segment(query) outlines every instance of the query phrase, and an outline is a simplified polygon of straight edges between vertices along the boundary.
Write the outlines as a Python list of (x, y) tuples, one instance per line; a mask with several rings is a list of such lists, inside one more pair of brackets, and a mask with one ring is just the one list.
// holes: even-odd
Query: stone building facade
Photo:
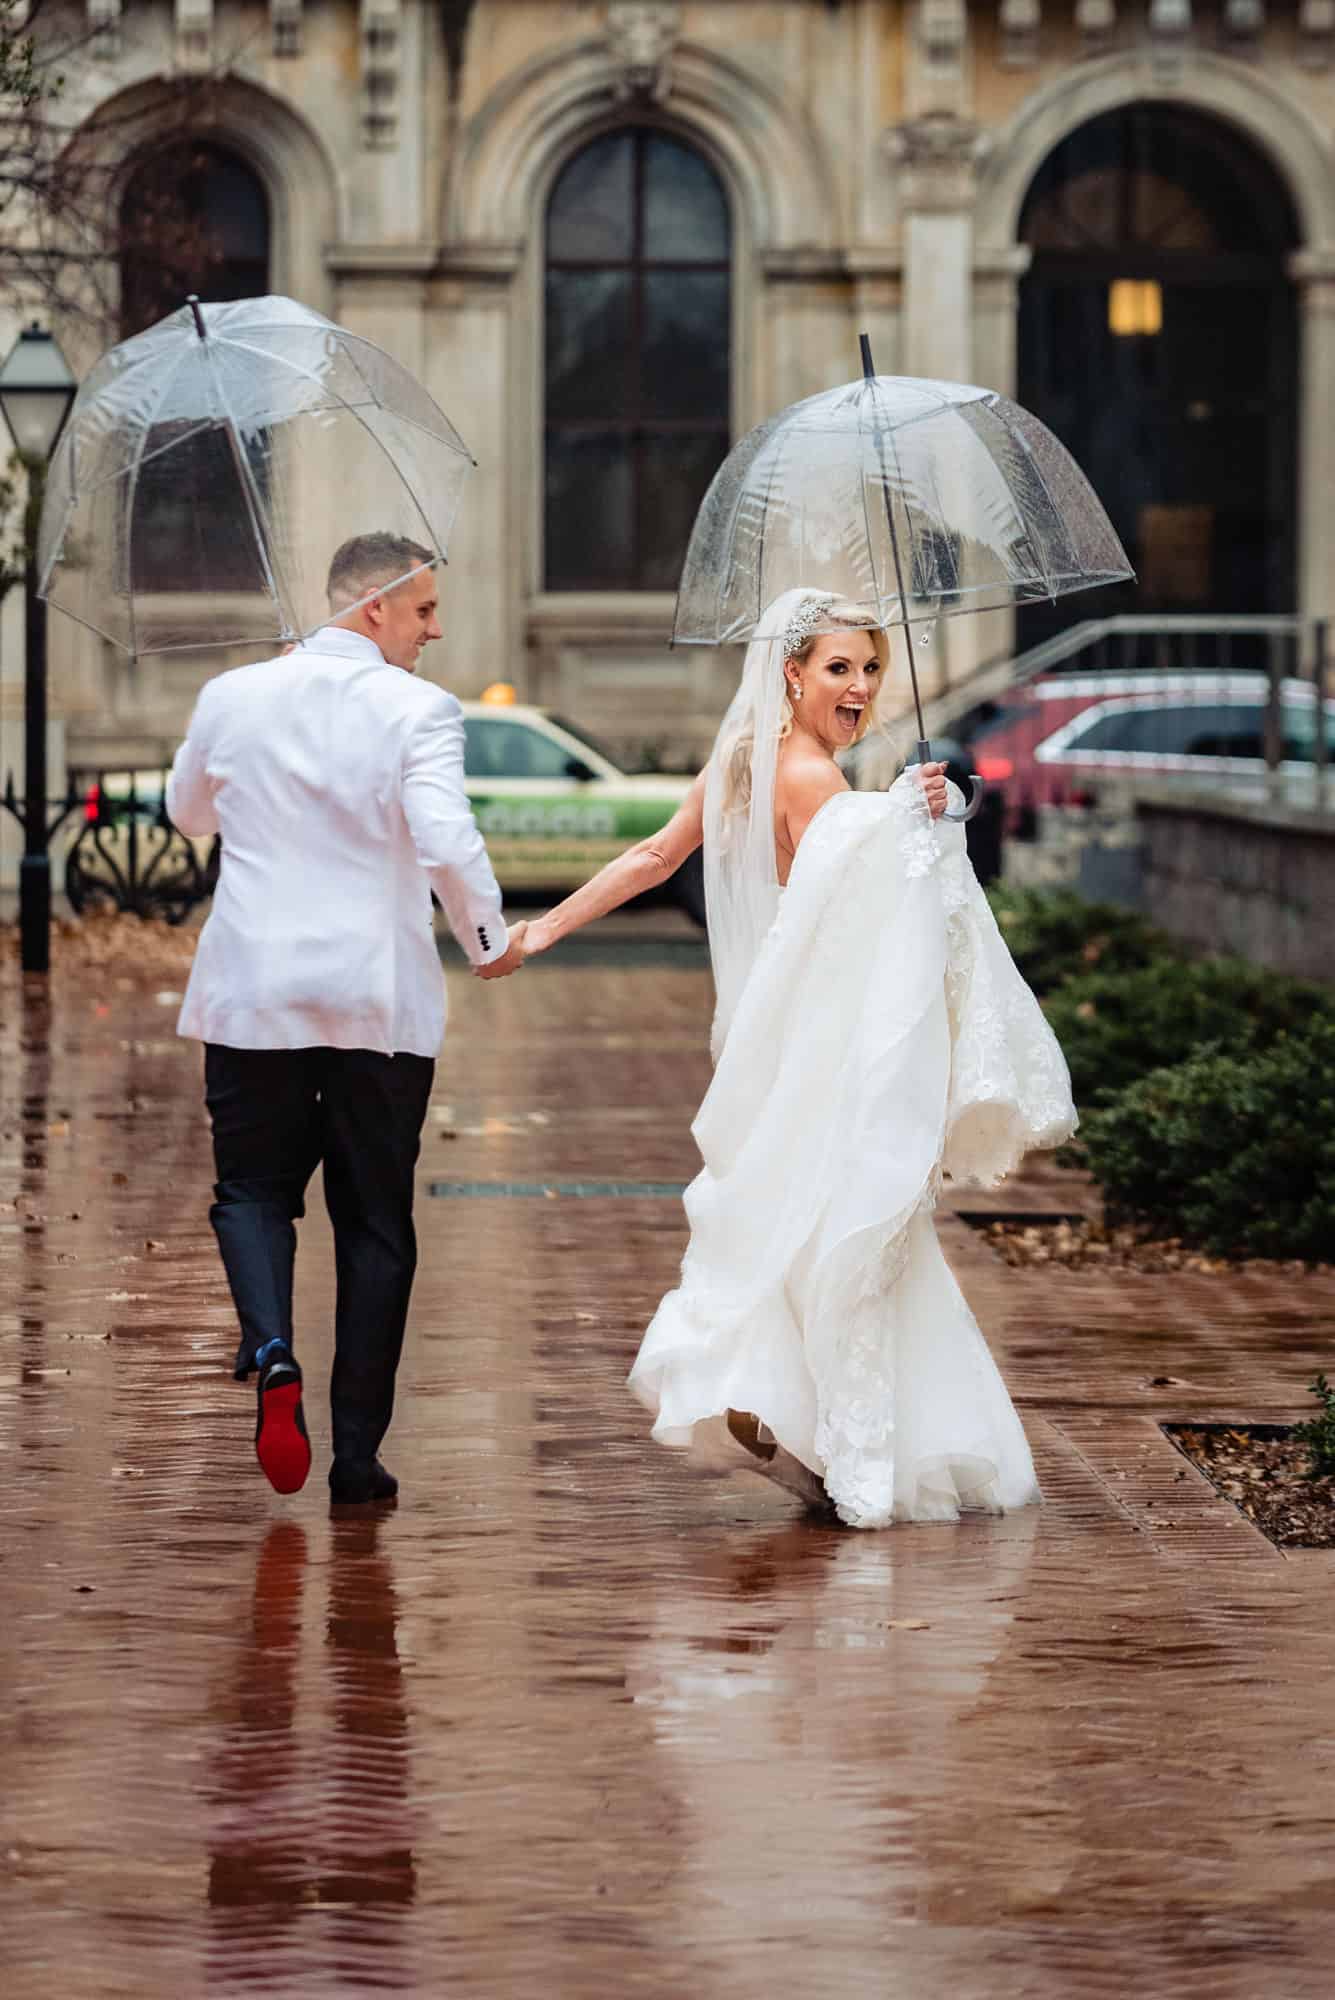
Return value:
[[(449, 638), (430, 669), (465, 696), (500, 677), (635, 754), (688, 762), (706, 746), (738, 665), (735, 655), (667, 647), (673, 580), (695, 500), (728, 441), (783, 404), (854, 376), (862, 329), (882, 371), (977, 381), (1024, 399), (1059, 430), (1104, 493), (1142, 577), (1118, 608), (1326, 612), (1335, 588), (1335, 10), (1332, 1), (1059, 0), (222, 0), (74, 0), (94, 34), (71, 65), (66, 112), (113, 132), (125, 106), (140, 112), (120, 198), (134, 200), (163, 78), (210, 75), (205, 146), (228, 242), (214, 280), (293, 295), (379, 342), (417, 373), (464, 433), (480, 464), (456, 531), (444, 597)], [(71, 764), (156, 760), (178, 740), (206, 663), (192, 654), (128, 664), (89, 636), (53, 629), (55, 699)], [(938, 688), (1027, 637), (994, 615), (947, 624), (923, 664)], [(62, 336), (80, 365), (92, 358), (77, 328)], [(5, 645), (10, 713), (17, 648)]]

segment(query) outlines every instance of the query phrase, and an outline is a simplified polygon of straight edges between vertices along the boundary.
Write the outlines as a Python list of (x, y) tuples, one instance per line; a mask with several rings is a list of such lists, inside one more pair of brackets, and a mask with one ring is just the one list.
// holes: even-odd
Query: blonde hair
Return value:
[[(859, 744), (875, 724), (877, 703), (889, 675), (889, 638), (886, 631), (873, 622), (860, 607), (848, 600), (836, 599), (821, 612), (822, 629), (811, 633), (792, 654), (779, 661), (779, 671), (784, 673), (786, 691), (783, 699), (779, 732), (780, 743), (790, 735), (795, 719), (786, 671), (790, 660), (800, 666), (808, 660), (819, 640), (841, 630), (859, 630), (869, 632), (881, 670), (853, 740)], [(721, 804), (724, 817), (750, 808), (753, 743), (750, 727), (746, 727), (733, 741), (722, 748), (723, 778)]]

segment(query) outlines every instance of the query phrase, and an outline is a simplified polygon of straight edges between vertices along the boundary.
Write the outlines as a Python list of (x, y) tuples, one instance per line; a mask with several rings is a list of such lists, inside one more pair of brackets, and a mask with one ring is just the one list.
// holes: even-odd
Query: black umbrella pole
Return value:
[[(926, 762), (930, 757), (930, 746), (926, 740), (925, 725), (913, 651), (902, 563), (890, 492), (888, 472), (885, 462), (882, 434), (879, 427), (874, 434), (881, 466), (883, 502), (894, 567), (898, 601), (903, 617), (903, 630), (916, 717), (919, 731), (919, 762)], [(864, 331), (859, 336), (864, 382), (874, 383), (875, 374), (869, 335)]]
[(919, 763), (928, 762), (931, 756), (930, 743), (926, 738), (925, 725), (920, 691), (913, 654), (911, 629), (906, 621), (902, 628), (907, 656), (913, 700), (919, 735), (918, 744)]

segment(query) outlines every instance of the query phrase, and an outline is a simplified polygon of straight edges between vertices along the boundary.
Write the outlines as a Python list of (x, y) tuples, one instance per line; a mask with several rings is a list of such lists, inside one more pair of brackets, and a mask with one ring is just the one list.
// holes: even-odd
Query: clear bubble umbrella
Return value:
[(474, 461), (458, 433), (413, 375), (372, 343), (286, 297), (187, 306), (107, 353), (85, 380), (50, 468), (39, 542), (39, 588), (48, 601), (132, 655), (228, 644), (279, 645), (305, 636), (329, 619), (325, 582), (331, 555), (351, 535), (380, 531), (408, 537), (443, 562), (461, 490)]
[[(867, 336), (862, 337), (863, 379), (792, 405), (743, 437), (721, 466), (698, 511), (679, 586), (673, 642), (715, 645), (749, 640), (766, 605), (784, 590), (804, 585), (853, 602), (879, 627), (903, 629), (918, 728), (920, 761), (930, 758), (912, 644), (913, 627), (926, 628), (943, 616), (1002, 607), (1130, 578), (1134, 572), (1094, 490), (1059, 441), (1030, 413), (995, 392), (963, 384), (875, 375)], [(976, 778), (968, 813), (975, 811), (981, 784)]]

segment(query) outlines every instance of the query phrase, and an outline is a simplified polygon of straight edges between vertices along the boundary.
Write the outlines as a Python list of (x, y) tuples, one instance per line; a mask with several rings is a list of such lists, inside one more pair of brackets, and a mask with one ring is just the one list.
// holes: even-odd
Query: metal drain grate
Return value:
[(1011, 1226), (1054, 1226), (1064, 1223), (1074, 1225), (1091, 1219), (1080, 1211), (1056, 1211), (1048, 1210), (1020, 1211), (964, 1210), (953, 1210), (957, 1219), (975, 1230), (983, 1230), (995, 1224), (1005, 1224)]
[(441, 1199), (558, 1197), (584, 1199), (628, 1198), (657, 1199), (680, 1199), (687, 1184), (677, 1182), (552, 1180), (548, 1181), (514, 1181), (434, 1182), (429, 1185), (429, 1196)]

